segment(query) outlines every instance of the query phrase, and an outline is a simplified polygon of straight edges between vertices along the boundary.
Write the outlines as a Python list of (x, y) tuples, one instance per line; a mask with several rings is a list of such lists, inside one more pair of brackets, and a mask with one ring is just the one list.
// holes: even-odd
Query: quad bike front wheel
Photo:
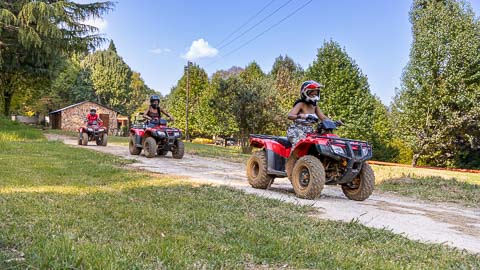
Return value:
[(89, 140), (88, 135), (87, 133), (83, 133), (82, 136), (82, 144), (83, 146), (87, 146), (88, 144), (88, 138)]
[(184, 145), (183, 141), (179, 140), (177, 140), (175, 144), (174, 150), (173, 148), (172, 151), (172, 157), (175, 159), (182, 159), (184, 155)]
[(375, 183), (375, 178), (373, 170), (368, 163), (364, 163), (360, 172), (354, 180), (350, 183), (342, 185), (342, 190), (346, 197), (352, 200), (359, 201), (363, 201), (367, 199), (373, 192)]
[(102, 137), (102, 144), (100, 145), (104, 146), (107, 146), (108, 140), (108, 136), (105, 132)]
[(105, 133), (103, 133), (98, 139), (97, 137), (96, 144), (99, 146), (106, 146), (108, 141), (108, 135)]
[(254, 188), (262, 189), (266, 189), (272, 184), (274, 180), (273, 176), (267, 174), (267, 160), (265, 151), (261, 150), (253, 153), (251, 157), (248, 159), (246, 168), (247, 170), (247, 176), (249, 184)]
[(147, 158), (153, 158), (155, 155), (157, 151), (157, 145), (156, 140), (152, 137), (148, 137), (145, 139), (144, 146), (144, 153)]
[(291, 180), (294, 190), (296, 194), (299, 198), (310, 199), (314, 199), (319, 198), (323, 189), (325, 182), (325, 170), (323, 165), (317, 157), (309, 155), (307, 155), (298, 159), (295, 164), (293, 168), (291, 176)]
[(78, 145), (82, 145), (82, 133), (79, 133)]
[(142, 149), (136, 146), (135, 137), (134, 135), (130, 135), (129, 142), (129, 150), (131, 155), (138, 155), (140, 154)]

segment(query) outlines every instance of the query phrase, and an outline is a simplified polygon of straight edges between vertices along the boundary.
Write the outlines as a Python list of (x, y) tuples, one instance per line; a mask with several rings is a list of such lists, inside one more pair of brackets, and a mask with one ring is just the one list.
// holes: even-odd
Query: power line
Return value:
[(271, 13), (258, 22), (254, 25), (249, 28), (236, 37), (225, 44), (219, 47), (218, 49), (221, 49), (227, 46), (235, 41), (256, 27), (279, 11), (281, 9), (294, 0), (288, 0), (288, 1), (275, 10)]
[(233, 35), (236, 33), (246, 25), (252, 21), (255, 18), (268, 7), (276, 0), (271, 0), (270, 2), (261, 9), (254, 15), (251, 17), (239, 27), (232, 32), (220, 42), (214, 47), (217, 47), (219, 46), (226, 41)]
[(305, 7), (313, 1), (314, 0), (310, 0), (304, 4), (290, 13), (279, 21), (269, 27), (251, 39), (247, 41), (238, 47), (226, 54), (222, 56), (220, 56), (220, 58), (215, 61), (208, 64), (206, 66), (216, 63), (222, 59), (234, 53), (258, 38), (273, 28), (277, 26), (286, 20)]

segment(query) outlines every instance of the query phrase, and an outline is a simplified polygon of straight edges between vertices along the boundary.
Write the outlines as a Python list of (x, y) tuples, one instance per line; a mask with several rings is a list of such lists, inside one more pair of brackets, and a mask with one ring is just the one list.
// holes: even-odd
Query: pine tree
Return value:
[(306, 78), (322, 83), (325, 87), (321, 92), (321, 98), (319, 104), (322, 111), (328, 116), (333, 119), (342, 119), (346, 124), (338, 131), (343, 136), (361, 139), (370, 140), (374, 137), (373, 127), (374, 123), (374, 98), (370, 91), (367, 78), (362, 72), (353, 59), (349, 57), (345, 50), (341, 48), (339, 44), (333, 41), (327, 41), (318, 51), (317, 58), (310, 67), (306, 70)]

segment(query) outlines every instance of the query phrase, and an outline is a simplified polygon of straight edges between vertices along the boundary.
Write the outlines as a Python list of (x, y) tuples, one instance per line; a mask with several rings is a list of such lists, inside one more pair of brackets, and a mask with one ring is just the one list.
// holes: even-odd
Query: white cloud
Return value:
[(217, 55), (218, 54), (218, 50), (217, 49), (210, 46), (207, 41), (206, 41), (202, 38), (199, 39), (194, 41), (193, 41), (188, 51), (185, 55), (182, 55), (182, 57), (188, 60), (193, 60), (202, 58), (213, 57)]
[(167, 54), (171, 52), (172, 51), (168, 48), (158, 48), (150, 50), (150, 52), (157, 54)]
[(96, 19), (90, 18), (86, 20), (82, 23), (93, 26), (98, 28), (100, 32), (104, 31), (107, 27), (108, 26), (108, 22), (104, 19)]

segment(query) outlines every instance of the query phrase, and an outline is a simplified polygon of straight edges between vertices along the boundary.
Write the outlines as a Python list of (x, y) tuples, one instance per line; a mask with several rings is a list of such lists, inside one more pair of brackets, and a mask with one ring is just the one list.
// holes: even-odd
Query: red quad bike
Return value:
[(88, 145), (88, 141), (96, 141), (96, 144), (100, 146), (107, 146), (108, 136), (107, 134), (108, 132), (107, 128), (103, 126), (101, 122), (94, 121), (92, 124), (82, 127), (79, 128), (79, 134), (78, 145), (82, 145), (86, 146)]
[(152, 121), (145, 125), (136, 125), (130, 129), (129, 149), (131, 155), (139, 155), (143, 149), (146, 157), (151, 158), (158, 154), (158, 156), (165, 156), (170, 150), (172, 153), (172, 157), (176, 159), (182, 159), (184, 155), (184, 144), (181, 140), (182, 134), (179, 129), (167, 127), (167, 122), (164, 118), (157, 121)]
[(288, 177), (297, 196), (301, 198), (312, 199), (319, 198), (325, 184), (330, 185), (339, 184), (347, 198), (358, 201), (366, 200), (372, 193), (374, 189), (375, 178), (373, 170), (367, 162), (372, 156), (372, 146), (364, 141), (341, 138), (332, 132), (342, 123), (325, 120), (319, 124), (315, 133), (308, 134), (306, 138), (300, 140), (293, 149), (290, 142), (284, 137), (250, 134), (250, 143), (252, 147), (260, 148), (261, 150), (253, 153), (247, 163), (247, 175), (250, 185), (255, 188), (266, 189), (271, 185), (276, 177)]

